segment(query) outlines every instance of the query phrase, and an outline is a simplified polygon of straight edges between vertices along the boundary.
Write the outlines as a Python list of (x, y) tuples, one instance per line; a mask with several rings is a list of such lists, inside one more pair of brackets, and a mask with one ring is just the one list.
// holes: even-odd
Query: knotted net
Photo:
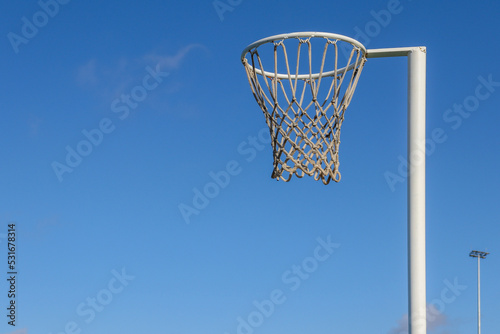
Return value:
[(339, 156), (340, 133), (345, 111), (351, 100), (362, 69), (366, 59), (366, 50), (362, 45), (342, 36), (323, 33), (297, 33), (275, 36), (256, 42), (245, 49), (242, 58), (253, 94), (264, 114), (270, 130), (274, 162), (272, 178), (289, 181), (294, 174), (301, 179), (304, 175), (313, 176), (315, 180), (321, 179), (324, 184), (328, 184), (331, 180), (338, 182), (341, 176), (339, 170)]

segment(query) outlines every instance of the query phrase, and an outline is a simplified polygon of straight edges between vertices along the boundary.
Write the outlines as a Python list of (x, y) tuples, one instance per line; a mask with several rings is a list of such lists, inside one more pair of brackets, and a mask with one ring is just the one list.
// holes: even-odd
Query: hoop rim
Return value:
[(352, 38), (343, 35), (331, 33), (323, 32), (314, 32), (309, 31), (305, 32), (299, 32), (280, 34), (267, 37), (254, 42), (249, 45), (245, 48), (241, 54), (241, 60), (243, 64), (247, 53), (251, 50), (258, 47), (263, 44), (280, 40), (288, 39), (293, 38), (300, 38), (302, 37), (307, 38), (311, 37), (330, 38), (339, 40), (347, 42), (361, 49), (365, 58), (367, 53), (365, 46), (358, 41)]
[[(358, 41), (352, 38), (343, 35), (323, 32), (314, 32), (309, 31), (305, 32), (299, 32), (280, 34), (261, 39), (247, 46), (243, 51), (241, 55), (241, 60), (243, 65), (247, 66), (248, 61), (245, 56), (253, 49), (255, 49), (264, 44), (277, 41), (293, 38), (309, 38), (313, 37), (324, 38), (329, 38), (344, 41), (360, 49), (362, 53), (362, 58), (367, 58), (367, 49)], [(257, 74), (272, 78), (276, 77), (278, 79), (297, 79), (299, 80), (316, 79), (321, 75), (317, 73), (313, 74), (312, 76), (308, 74), (290, 75), (278, 73), (277, 76), (273, 73), (265, 71), (263, 72), (259, 69), (254, 69)], [(356, 67), (360, 64), (356, 62), (349, 66), (333, 71), (326, 72), (322, 74), (325, 77), (343, 73)]]

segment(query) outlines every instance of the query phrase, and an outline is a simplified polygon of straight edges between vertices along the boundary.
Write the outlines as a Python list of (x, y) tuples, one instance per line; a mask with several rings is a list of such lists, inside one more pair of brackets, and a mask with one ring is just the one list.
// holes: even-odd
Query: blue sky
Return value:
[[(476, 262), (467, 256), (473, 248), (490, 252), (482, 267), (482, 332), (493, 332), (500, 327), (499, 250), (499, 144), (500, 64), (494, 60), (500, 49), (498, 42), (500, 3), (493, 1), (300, 1), (116, 1), (96, 2), (45, 0), (1, 3), (1, 51), (0, 143), (0, 236), (3, 277), (7, 276), (7, 223), (16, 222), (17, 269), (16, 328), (7, 325), (8, 282), (0, 283), (2, 310), (0, 333), (142, 333), (203, 334), (401, 333), (407, 311), (406, 182), (387, 183), (386, 173), (398, 173), (399, 162), (406, 157), (406, 62), (405, 58), (368, 59), (343, 124), (340, 151), (342, 181), (325, 186), (311, 178), (293, 179), (287, 183), (271, 179), (272, 154), (264, 118), (251, 93), (239, 56), (244, 47), (254, 41), (275, 34), (298, 31), (327, 31), (359, 39), (368, 48), (427, 46), (427, 135), (440, 128), (445, 139), (430, 144), (427, 159), (427, 299), (434, 316), (428, 333), (471, 333), (476, 329)], [(217, 175), (230, 175), (204, 200), (197, 194), (212, 186)], [(184, 205), (197, 210), (186, 219), (179, 209)], [(250, 147), (257, 137), (253, 152), (242, 154), (238, 146)]]

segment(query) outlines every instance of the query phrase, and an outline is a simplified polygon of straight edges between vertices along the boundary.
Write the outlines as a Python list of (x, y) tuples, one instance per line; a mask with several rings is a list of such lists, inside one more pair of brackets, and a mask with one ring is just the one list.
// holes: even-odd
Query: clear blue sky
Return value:
[[(491, 334), (500, 328), (500, 291), (497, 284), (500, 274), (499, 145), (500, 65), (497, 61), (500, 5), (497, 1), (305, 1), (219, 0), (215, 9), (213, 1), (102, 1), (3, 1), (0, 12), (1, 55), (0, 126), (0, 237), (2, 278), (7, 276), (6, 235), (9, 221), (17, 224), (16, 328), (7, 325), (8, 283), (4, 278), (0, 286), (0, 333), (75, 333), (262, 334), (399, 333), (407, 311), (406, 182), (387, 183), (387, 172), (398, 173), (398, 165), (406, 156), (406, 58), (368, 60), (343, 125), (340, 152), (342, 181), (326, 186), (310, 178), (294, 179), (288, 183), (271, 180), (272, 150), (265, 135), (244, 155), (238, 147), (251, 148), (250, 140), (266, 127), (264, 118), (251, 93), (239, 56), (244, 47), (257, 39), (280, 33), (299, 31), (327, 31), (358, 38), (368, 48), (427, 46), (427, 134), (441, 128), (446, 139), (432, 146), (427, 158), (427, 299), (435, 316), (428, 333), (474, 333), (476, 325), (476, 262), (467, 256), (473, 248), (492, 252), (482, 264), (482, 332)], [(229, 169), (230, 179), (213, 188), (213, 176)], [(188, 219), (181, 214), (180, 207), (193, 207)], [(203, 201), (198, 194), (207, 188), (212, 197)]]

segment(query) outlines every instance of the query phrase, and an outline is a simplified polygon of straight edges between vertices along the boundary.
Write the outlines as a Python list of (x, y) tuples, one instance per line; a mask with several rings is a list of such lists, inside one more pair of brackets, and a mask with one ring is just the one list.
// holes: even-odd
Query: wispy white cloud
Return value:
[(408, 314), (405, 314), (405, 316), (404, 314), (400, 320), (399, 318), (398, 325), (389, 331), (389, 334), (407, 334), (408, 332)]
[[(147, 100), (143, 102), (143, 105), (156, 113), (175, 113), (177, 117), (192, 119), (198, 118), (201, 114), (196, 103), (183, 102), (177, 95), (190, 85), (189, 79), (181, 75), (173, 75), (177, 72), (181, 72), (186, 65), (192, 64), (202, 57), (206, 58), (209, 52), (208, 48), (201, 44), (189, 44), (178, 49), (166, 52), (161, 49), (157, 49), (132, 57), (124, 57), (110, 61), (95, 59), (90, 59), (76, 70), (75, 80), (83, 88), (92, 92), (94, 96), (98, 98), (97, 103), (102, 105), (101, 112), (109, 112), (110, 103), (118, 98), (122, 98), (123, 94), (129, 94), (132, 88), (143, 83), (145, 74), (152, 70), (172, 74), (168, 79), (163, 82), (159, 88), (149, 94)], [(35, 131), (37, 124), (33, 122), (33, 131)], [(171, 99), (172, 95), (177, 97)]]
[[(135, 58), (131, 58), (123, 57), (115, 61), (114, 64), (104, 64), (96, 59), (91, 59), (77, 69), (76, 74), (76, 82), (80, 85), (91, 89), (95, 89), (107, 100), (115, 98), (123, 92), (128, 90), (131, 86), (136, 85), (138, 81), (142, 80), (144, 75), (144, 69), (148, 66), (155, 68), (159, 67), (163, 71), (172, 71), (180, 69), (182, 64), (185, 60), (189, 53), (196, 49), (207, 51), (209, 50), (203, 45), (199, 44), (190, 44), (183, 47), (173, 54), (164, 54), (157, 52), (150, 52)], [(177, 91), (182, 84), (177, 83), (169, 87), (169, 91)]]
[(197, 49), (201, 49), (207, 51), (206, 47), (200, 44), (191, 44), (186, 46), (181, 49), (174, 55), (162, 55), (155, 53), (151, 53), (144, 56), (144, 60), (150, 62), (157, 64), (159, 64), (161, 68), (168, 70), (174, 70), (179, 68), (181, 64), (184, 59), (192, 50)]
[[(430, 333), (434, 333), (445, 334), (449, 332), (442, 328), (449, 325), (449, 321), (446, 315), (438, 311), (432, 303), (427, 306), (427, 331)], [(408, 314), (404, 314), (398, 322), (397, 326), (390, 330), (388, 334), (408, 334)], [(442, 331), (438, 333), (438, 329), (442, 329)]]
[(28, 117), (28, 125), (30, 133), (33, 136), (37, 136), (39, 133), (40, 128), (43, 122), (42, 118), (32, 113), (30, 113)]
[(436, 309), (436, 308), (433, 304), (429, 304), (427, 308), (427, 329), (430, 331), (448, 325), (449, 323), (447, 316)]
[(96, 59), (91, 59), (85, 64), (79, 67), (77, 71), (77, 77), (76, 79), (79, 84), (84, 85), (90, 84), (93, 85), (97, 83), (98, 79), (96, 71)]
[(27, 334), (28, 332), (26, 328), (22, 329), (16, 330), (15, 331), (7, 333), (8, 334)]

